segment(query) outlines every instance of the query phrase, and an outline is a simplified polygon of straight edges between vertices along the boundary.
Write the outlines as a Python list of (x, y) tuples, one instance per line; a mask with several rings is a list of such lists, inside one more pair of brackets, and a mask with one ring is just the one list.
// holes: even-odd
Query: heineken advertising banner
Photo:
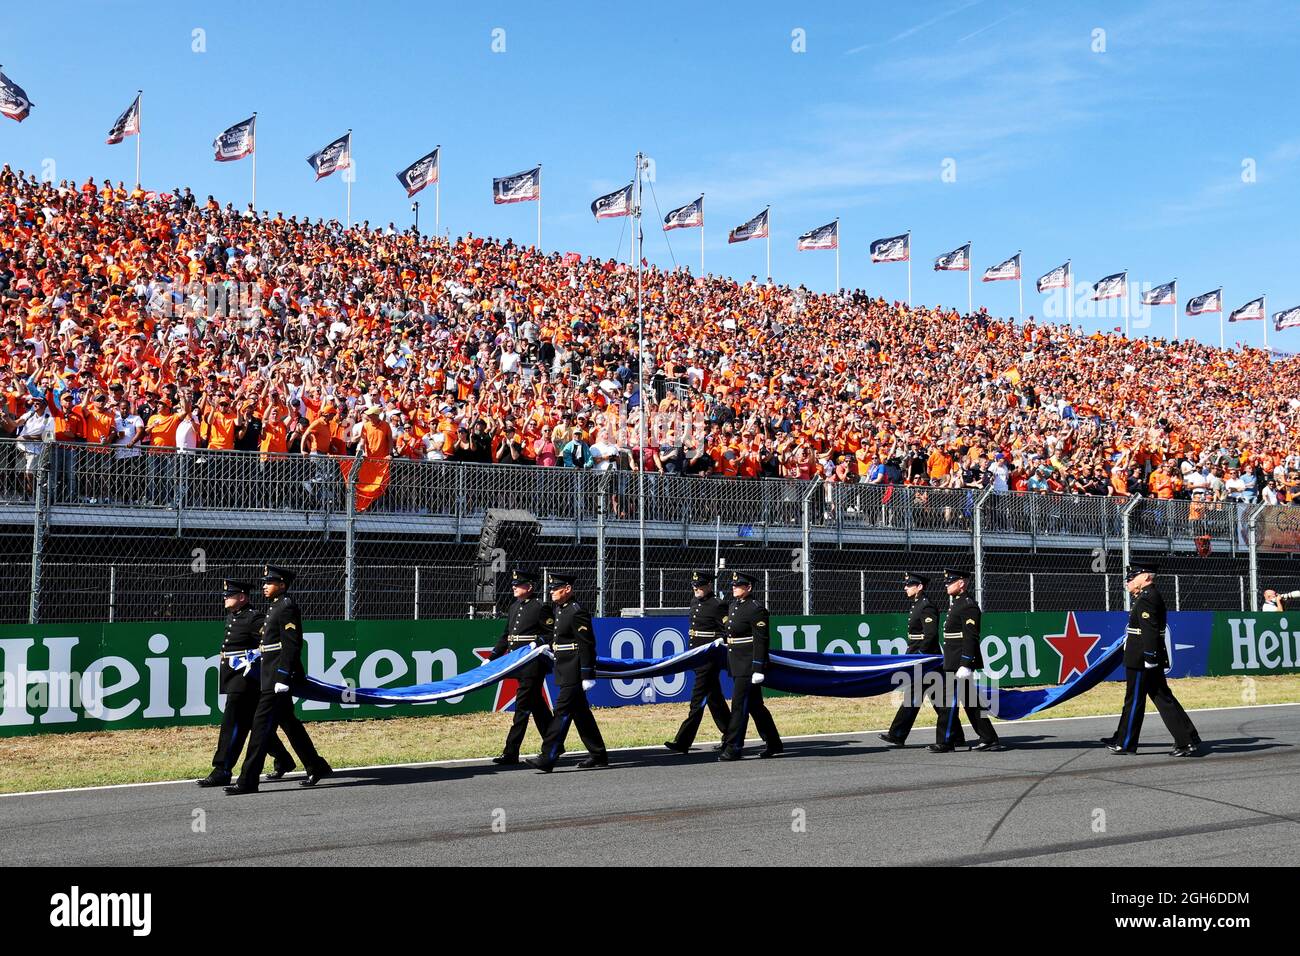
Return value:
[[(187, 622), (0, 626), (0, 736), (217, 723), (225, 700), (217, 691), (217, 653), (224, 628), (216, 622)], [(305, 622), (305, 658), (308, 673), (328, 683), (366, 687), (411, 685), (445, 679), (482, 664), (503, 628), (499, 621), (433, 621)], [(1005, 687), (1061, 684), (1083, 669), (1124, 633), (1128, 615), (1122, 612), (1041, 612), (984, 615), (982, 645), (987, 678)], [(1286, 613), (1172, 612), (1167, 633), (1172, 677), (1293, 673), (1300, 670), (1300, 615), (1292, 631)], [(905, 614), (773, 618), (774, 648), (860, 654), (905, 652)], [(431, 715), (512, 709), (515, 683), (508, 680), (457, 698), (429, 704), (363, 705), (299, 701), (304, 719)], [(620, 658), (668, 656), (686, 648), (686, 618), (597, 619), (597, 653)], [(688, 700), (693, 676), (686, 673), (650, 679), (600, 681), (590, 697), (596, 707)]]

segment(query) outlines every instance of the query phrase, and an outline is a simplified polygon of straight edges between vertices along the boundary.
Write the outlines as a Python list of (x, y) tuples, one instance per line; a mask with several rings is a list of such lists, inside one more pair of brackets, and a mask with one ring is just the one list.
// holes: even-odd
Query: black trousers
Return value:
[(710, 662), (695, 668), (690, 708), (687, 716), (680, 726), (674, 742), (681, 747), (690, 747), (696, 737), (706, 706), (719, 732), (726, 735), (732, 715), (722, 690), (720, 678), (722, 665)]
[(607, 759), (607, 752), (601, 733), (580, 683), (570, 684), (561, 684), (553, 715), (541, 749), (541, 759), (548, 763), (554, 763), (564, 751), (564, 744), (570, 724), (576, 725), (582, 743), (592, 757), (599, 759)]
[(934, 695), (924, 690), (922, 684), (913, 684), (905, 689), (905, 701), (898, 710), (888, 732), (891, 737), (900, 742), (905, 741), (912, 728), (921, 708), (913, 702), (919, 700), (922, 694), (928, 699), (942, 722), (942, 713), (939, 702)]
[(936, 744), (958, 746), (965, 743), (964, 731), (961, 724), (959, 712), (963, 708), (981, 742), (993, 743), (999, 740), (991, 722), (978, 702), (976, 687), (973, 681), (958, 681), (954, 672), (943, 672), (944, 679), (936, 701), (938, 720), (936, 727)]
[(541, 737), (545, 739), (553, 719), (551, 709), (545, 700), (544, 687), (545, 674), (539, 666), (535, 663), (520, 675), (516, 692), (513, 721), (507, 734), (503, 755), (517, 758), (527, 731), (530, 715), (533, 720)]
[(1117, 744), (1127, 751), (1136, 752), (1145, 712), (1146, 698), (1151, 698), (1177, 747), (1185, 746), (1198, 737), (1195, 727), (1169, 687), (1163, 668), (1126, 668), (1126, 691), (1123, 709), (1114, 739)]
[[(228, 772), (233, 771), (253, 726), (257, 705), (261, 696), (259, 691), (247, 690), (227, 695), (217, 747), (211, 764), (214, 768)], [(267, 749), (276, 769), (287, 771), (294, 766), (293, 758), (274, 732), (270, 738)]]
[(239, 783), (242, 787), (256, 789), (277, 727), (282, 730), (302, 762), (304, 769), (310, 772), (324, 764), (304, 726), (294, 711), (293, 697), (287, 692), (279, 694), (263, 691), (259, 697), (246, 756), (240, 772)]
[(774, 721), (763, 700), (761, 685), (754, 685), (750, 676), (735, 678), (729, 725), (723, 743), (723, 750), (738, 753), (743, 749), (749, 719), (752, 714), (756, 730), (768, 746), (781, 746), (781, 740)]

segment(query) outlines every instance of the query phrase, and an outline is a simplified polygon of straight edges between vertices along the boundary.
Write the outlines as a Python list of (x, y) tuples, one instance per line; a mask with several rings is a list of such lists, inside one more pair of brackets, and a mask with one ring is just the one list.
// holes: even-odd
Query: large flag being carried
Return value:
[(1186, 315), (1191, 316), (1212, 313), (1222, 313), (1222, 289), (1220, 289), (1194, 297), (1188, 301), (1186, 308)]
[(315, 171), (317, 180), (328, 176), (339, 170), (350, 168), (351, 164), (351, 131), (332, 142), (306, 159)]
[(1290, 309), (1278, 312), (1273, 315), (1275, 330), (1280, 331), (1287, 328), (1300, 326), (1300, 307), (1295, 307)]
[(109, 132), (106, 142), (109, 145), (121, 144), (127, 137), (140, 134), (140, 114), (141, 98), (139, 93), (133, 102), (118, 118)]
[(1152, 288), (1143, 296), (1142, 304), (1149, 306), (1175, 305), (1175, 281)]
[(728, 242), (733, 243), (755, 239), (767, 238), (769, 234), (768, 215), (770, 211), (766, 209), (742, 225), (731, 230), (729, 234)]
[(934, 271), (970, 271), (970, 257), (971, 243), (963, 246), (937, 257), (934, 261)]
[(0, 71), (0, 114), (19, 122), (23, 121), (29, 115), (30, 109), (34, 104), (30, 101), (24, 90)]
[(395, 175), (407, 191), (409, 199), (428, 186), (438, 182), (439, 174), (440, 146), (436, 148)]
[(611, 193), (599, 197), (591, 203), (591, 210), (594, 216), (598, 220), (605, 218), (625, 217), (631, 215), (633, 202), (633, 183)]
[(910, 233), (874, 240), (870, 246), (870, 258), (873, 263), (908, 261), (910, 257)]
[(797, 244), (797, 251), (838, 249), (838, 220), (832, 222), (809, 231), (798, 237)]
[(1266, 318), (1265, 298), (1261, 296), (1232, 311), (1227, 319), (1230, 322), (1262, 320)]
[(1070, 261), (1067, 262), (1051, 270), (1038, 279), (1036, 285), (1037, 291), (1041, 293), (1048, 290), (1060, 288), (1068, 288), (1070, 283)]
[(679, 228), (703, 227), (703, 195), (694, 202), (672, 210), (664, 217), (664, 231)]
[(986, 271), (982, 279), (984, 282), (1004, 280), (1018, 280), (1021, 275), (1021, 252), (1001, 263), (991, 267)]
[(532, 169), (508, 176), (493, 178), (493, 195), (495, 204), (512, 203), (526, 201), (535, 201), (540, 199), (541, 165)]
[(256, 113), (253, 116), (228, 128), (214, 141), (215, 159), (218, 163), (238, 160), (255, 153), (255, 133)]
[(1112, 298), (1123, 297), (1127, 295), (1127, 271), (1107, 276), (1098, 281), (1094, 286), (1094, 301)]

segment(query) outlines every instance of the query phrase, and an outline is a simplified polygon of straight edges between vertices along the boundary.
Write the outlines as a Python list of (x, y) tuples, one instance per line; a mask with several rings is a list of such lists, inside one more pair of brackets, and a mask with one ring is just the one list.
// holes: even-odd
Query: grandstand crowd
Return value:
[[(1261, 349), (1223, 350), (1192, 340), (1132, 339), (1065, 326), (888, 302), (859, 291), (841, 295), (650, 267), (644, 273), (646, 401), (637, 390), (636, 274), (627, 265), (471, 236), (450, 240), (404, 231), (236, 209), (181, 189), (160, 195), (105, 181), (47, 183), (6, 165), (0, 172), (0, 433), (18, 471), (32, 469), (42, 441), (82, 442), (118, 459), (199, 449), (244, 449), (268, 456), (327, 454), (628, 470), (751, 478), (778, 476), (831, 481), (1169, 498), (1300, 501), (1300, 359), (1273, 360)], [(643, 405), (648, 412), (645, 448), (638, 440)]]

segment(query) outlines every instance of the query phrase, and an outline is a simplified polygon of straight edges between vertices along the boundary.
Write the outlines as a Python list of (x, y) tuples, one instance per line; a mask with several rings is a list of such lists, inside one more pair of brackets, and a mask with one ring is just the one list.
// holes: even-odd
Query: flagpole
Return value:
[(910, 236), (911, 238), (911, 229), (907, 233), (908, 238), (907, 249), (908, 247), (907, 268), (907, 286), (908, 290), (907, 295), (908, 307), (910, 312), (912, 305), (912, 262), (910, 253), (911, 249)]
[(347, 132), (348, 142), (348, 156), (349, 164), (346, 177), (346, 228), (350, 229), (351, 213), (351, 187), (354, 176), (352, 161), (352, 147), (351, 136), (352, 130), (349, 128)]
[(1023, 309), (1023, 275), (1022, 250), (1017, 252), (1017, 259), (1019, 312), (1020, 319), (1023, 323), (1024, 318)]
[(252, 156), (252, 205), (256, 214), (256, 195), (257, 173), (257, 164), (256, 121), (257, 113), (253, 112), (253, 134), (254, 138)]
[(1073, 287), (1072, 260), (1067, 260), (1066, 266), (1067, 274), (1067, 325), (1072, 325), (1073, 313), (1072, 309)]
[(1124, 334), (1126, 339), (1130, 338), (1130, 319), (1129, 312), (1130, 312), (1128, 300), (1128, 269), (1124, 270), (1124, 293), (1122, 298), (1122, 302), (1124, 314)]
[[(641, 256), (634, 250), (637, 273), (637, 312), (638, 346), (637, 370), (638, 380), (638, 496), (639, 554), (639, 600), (640, 616), (645, 617), (646, 595), (645, 475), (646, 461), (646, 403), (644, 371), (645, 354), (644, 343), (644, 320), (642, 304), (642, 277)], [(642, 155), (639, 151), (636, 156), (636, 197), (634, 209), (633, 230), (634, 249), (640, 231), (642, 190)]]
[(1261, 297), (1261, 304), (1263, 312), (1264, 334), (1264, 342), (1265, 352), (1269, 351), (1268, 336), (1268, 314), (1266, 302), (1266, 294)]
[(968, 305), (967, 316), (971, 315), (973, 311), (973, 264), (971, 259), (972, 247), (972, 243), (968, 240), (967, 247), (967, 261), (968, 283)]
[(136, 184), (138, 190), (141, 185), (141, 151), (142, 129), (142, 90), (138, 90), (136, 117), (137, 127)]
[(541, 254), (541, 216), (542, 196), (541, 165), (539, 162), (538, 167), (537, 231), (537, 253)]
[(700, 229), (700, 276), (703, 277), (705, 268), (705, 262), (704, 258), (705, 254), (704, 225), (704, 211), (703, 202), (704, 194), (701, 194), (700, 201), (701, 220)]
[(1226, 304), (1223, 295), (1223, 287), (1219, 287), (1220, 321), (1220, 347), (1222, 351), (1225, 347), (1225, 318)]
[(839, 219), (837, 216), (836, 223), (836, 247), (835, 251), (836, 257), (836, 295), (839, 296), (841, 290), (840, 275), (840, 254), (839, 231)]
[(1176, 342), (1178, 339), (1179, 311), (1177, 291), (1177, 280), (1175, 276), (1172, 285), (1173, 325), (1173, 337)]
[(768, 230), (766, 239), (767, 273), (767, 280), (769, 284), (772, 280), (770, 259), (771, 238), (770, 221), (770, 205), (766, 208), (768, 213), (766, 226)]
[(434, 148), (438, 158), (438, 167), (437, 171), (438, 177), (435, 183), (435, 235), (437, 234), (440, 224), (440, 195), (441, 173), (441, 163), (440, 144)]

